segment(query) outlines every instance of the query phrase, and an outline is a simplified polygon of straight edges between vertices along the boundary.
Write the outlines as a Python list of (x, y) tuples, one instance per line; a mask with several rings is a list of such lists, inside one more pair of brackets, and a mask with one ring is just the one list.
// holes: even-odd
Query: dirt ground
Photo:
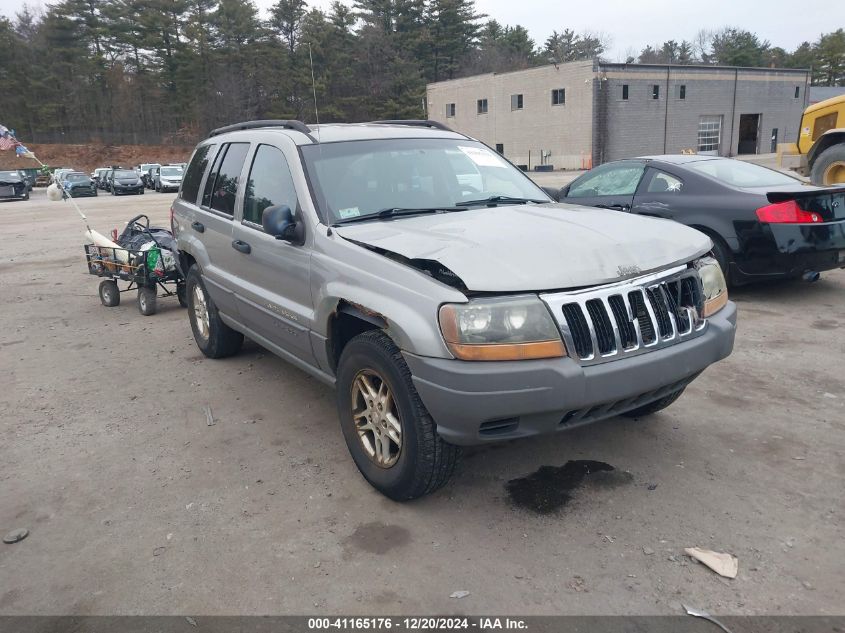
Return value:
[[(545, 614), (680, 614), (682, 602), (716, 614), (841, 614), (845, 469), (845, 271), (824, 274), (818, 284), (784, 283), (736, 290), (740, 322), (734, 356), (707, 370), (675, 405), (647, 420), (616, 419), (549, 437), (472, 450), (447, 488), (414, 503), (396, 504), (374, 492), (355, 470), (338, 427), (332, 390), (249, 342), (234, 359), (207, 361), (193, 343), (185, 311), (173, 300), (160, 300), (158, 315), (141, 317), (130, 293), (112, 310), (99, 305), (96, 278), (87, 275), (82, 251), (83, 225), (67, 202), (49, 203), (37, 189), (31, 201), (0, 204), (0, 534), (22, 526), (30, 531), (25, 541), (0, 547), (0, 614), (402, 614), (406, 613)], [(514, 505), (507, 482), (573, 460), (598, 460), (615, 469), (574, 481), (547, 476), (548, 496), (559, 495), (556, 485), (574, 485), (569, 502), (548, 515)], [(142, 210), (166, 226), (171, 196), (149, 192), (143, 197), (80, 199), (94, 229), (104, 233)], [(691, 545), (732, 553), (740, 559), (737, 579), (727, 580), (682, 555)], [(204, 406), (211, 405), (215, 424), (208, 426)], [(454, 591), (470, 591), (464, 599), (449, 598)]]
[[(69, 167), (91, 173), (95, 168), (117, 165), (129, 167), (149, 162), (172, 163), (187, 162), (194, 146), (168, 145), (112, 145), (93, 142), (86, 144), (49, 144), (29, 143), (25, 144), (42, 162), (53, 168)], [(0, 169), (22, 169), (38, 167), (37, 161), (16, 158), (13, 152), (1, 152), (0, 157)]]

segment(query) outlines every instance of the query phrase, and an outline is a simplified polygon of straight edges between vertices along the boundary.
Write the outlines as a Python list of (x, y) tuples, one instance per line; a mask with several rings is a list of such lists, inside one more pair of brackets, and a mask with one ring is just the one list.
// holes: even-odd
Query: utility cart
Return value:
[[(99, 287), (99, 297), (105, 307), (114, 307), (120, 305), (121, 293), (136, 290), (138, 309), (145, 317), (156, 313), (158, 297), (177, 297), (181, 306), (185, 307), (185, 279), (180, 269), (172, 233), (160, 227), (150, 227), (149, 218), (142, 214), (131, 219), (122, 234), (115, 240), (116, 246), (106, 246), (90, 243), (84, 246), (89, 273), (102, 278)], [(125, 282), (125, 287), (121, 289), (120, 282)]]

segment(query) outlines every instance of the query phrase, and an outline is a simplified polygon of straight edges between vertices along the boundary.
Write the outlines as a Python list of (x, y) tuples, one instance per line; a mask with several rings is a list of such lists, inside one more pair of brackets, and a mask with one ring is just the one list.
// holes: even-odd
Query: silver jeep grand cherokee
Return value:
[(481, 143), (430, 121), (397, 121), (309, 127), (298, 121), (253, 121), (215, 130), (194, 152), (173, 208), (173, 225), (187, 275), (188, 314), (197, 345), (205, 355), (216, 359), (237, 353), (245, 336), (336, 388), (341, 429), (356, 466), (373, 486), (393, 500), (411, 499), (436, 490), (451, 477), (461, 446), (552, 433), (619, 414), (642, 416), (669, 406), (708, 365), (731, 354), (737, 314), (706, 235), (671, 221), (556, 203), (518, 169)]

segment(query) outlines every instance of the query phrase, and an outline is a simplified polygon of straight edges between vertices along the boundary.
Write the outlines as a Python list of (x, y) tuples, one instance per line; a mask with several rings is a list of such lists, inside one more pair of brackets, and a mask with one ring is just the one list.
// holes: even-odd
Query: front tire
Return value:
[(371, 330), (354, 337), (344, 348), (338, 365), (337, 402), (341, 428), (349, 450), (360, 472), (371, 485), (387, 497), (397, 501), (409, 500), (431, 493), (444, 485), (454, 472), (460, 455), (459, 447), (446, 443), (437, 433), (435, 423), (423, 404), (411, 380), (411, 374), (399, 349), (388, 336), (379, 330)]
[(651, 403), (621, 414), (623, 417), (637, 418), (647, 416), (663, 410), (675, 402), (684, 393), (685, 387), (677, 391)]
[(204, 355), (210, 358), (222, 358), (234, 355), (239, 351), (243, 342), (243, 334), (231, 328), (221, 320), (216, 306), (205, 288), (198, 265), (194, 264), (190, 268), (186, 280), (186, 287), (188, 314), (192, 330), (197, 346)]

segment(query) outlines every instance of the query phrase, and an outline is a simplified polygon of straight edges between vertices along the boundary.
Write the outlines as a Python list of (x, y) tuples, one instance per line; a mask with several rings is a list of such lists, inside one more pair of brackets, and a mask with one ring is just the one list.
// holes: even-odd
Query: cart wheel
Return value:
[(179, 305), (184, 308), (188, 307), (186, 292), (186, 285), (183, 281), (179, 283), (177, 283), (176, 290), (177, 297), (179, 302)]
[(120, 305), (120, 293), (116, 282), (112, 280), (102, 280), (99, 286), (99, 294), (102, 304), (106, 307), (114, 307)]
[(147, 316), (155, 315), (156, 309), (156, 288), (151, 288), (142, 287), (138, 289), (138, 307), (141, 314)]

